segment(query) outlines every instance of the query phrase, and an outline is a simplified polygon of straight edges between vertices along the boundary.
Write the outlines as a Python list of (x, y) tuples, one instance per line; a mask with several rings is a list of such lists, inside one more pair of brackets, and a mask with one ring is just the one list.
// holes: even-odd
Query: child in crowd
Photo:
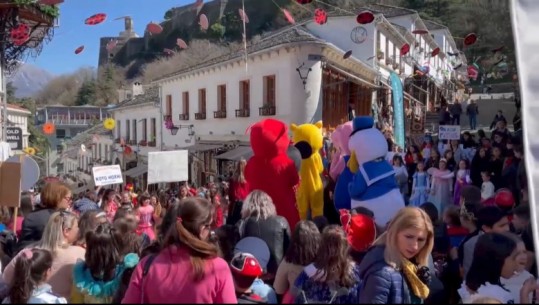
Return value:
[(491, 176), (489, 172), (484, 170), (481, 174), (482, 180), (483, 182), (481, 188), (481, 199), (484, 204), (492, 204), (493, 199), (495, 195), (495, 188), (494, 184), (491, 182)]
[(237, 298), (239, 304), (264, 304), (268, 302), (262, 298), (262, 297), (252, 292), (251, 287), (255, 280), (263, 274), (263, 269), (253, 255), (246, 253), (238, 253), (233, 258), (230, 264), (236, 292)]
[(35, 249), (24, 249), (21, 254), (16, 260), (14, 274), (20, 275), (14, 278), (7, 297), (3, 302), (5, 304), (67, 304), (67, 299), (54, 295), (50, 285), (46, 284), (50, 276), (53, 259), (51, 252), (47, 250), (34, 248)]
[(155, 240), (155, 232), (152, 224), (154, 212), (154, 207), (150, 204), (151, 200), (149, 194), (145, 193), (140, 196), (138, 205), (137, 210), (137, 214), (139, 218), (139, 222), (137, 232), (139, 235), (146, 234), (152, 241)]
[(464, 159), (459, 161), (458, 165), (458, 169), (456, 172), (456, 179), (454, 189), (454, 194), (453, 199), (455, 205), (460, 206), (461, 190), (465, 185), (471, 184), (470, 172), (469, 168), (469, 164), (467, 160)]
[(410, 205), (418, 207), (426, 202), (429, 194), (430, 184), (430, 179), (429, 175), (425, 172), (425, 165), (422, 161), (417, 164), (417, 171), (413, 174), (412, 191), (410, 201)]

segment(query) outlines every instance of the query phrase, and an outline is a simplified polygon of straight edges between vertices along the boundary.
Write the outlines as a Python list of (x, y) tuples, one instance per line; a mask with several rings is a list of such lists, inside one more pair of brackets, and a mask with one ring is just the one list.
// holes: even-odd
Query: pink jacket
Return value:
[[(122, 301), (123, 304), (130, 303), (204, 303), (208, 304), (215, 303), (237, 303), (233, 279), (228, 265), (222, 258), (217, 258), (207, 261), (205, 276), (201, 281), (194, 281), (192, 268), (188, 251), (173, 246), (160, 252), (153, 261), (146, 276), (142, 279), (142, 274), (147, 258), (143, 258), (134, 271), (128, 288)], [(142, 299), (141, 290), (144, 290)]]

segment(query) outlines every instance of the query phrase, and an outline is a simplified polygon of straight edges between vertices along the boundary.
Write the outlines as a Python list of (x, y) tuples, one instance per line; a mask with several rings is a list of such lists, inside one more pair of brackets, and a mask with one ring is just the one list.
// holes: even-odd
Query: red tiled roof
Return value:
[(23, 107), (17, 105), (11, 104), (9, 104), (7, 105), (8, 109), (11, 109), (23, 111), (30, 112), (29, 110)]

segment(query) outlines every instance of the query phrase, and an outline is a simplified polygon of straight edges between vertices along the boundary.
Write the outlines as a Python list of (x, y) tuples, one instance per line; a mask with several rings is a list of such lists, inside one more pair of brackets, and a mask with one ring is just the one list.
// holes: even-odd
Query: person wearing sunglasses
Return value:
[(45, 185), (42, 190), (40, 196), (41, 201), (40, 205), (36, 207), (34, 211), (25, 216), (22, 226), (21, 235), (17, 248), (19, 251), (30, 244), (40, 240), (43, 234), (46, 225), (51, 215), (57, 211), (70, 209), (73, 203), (73, 198), (71, 190), (68, 185), (62, 182), (53, 182)]

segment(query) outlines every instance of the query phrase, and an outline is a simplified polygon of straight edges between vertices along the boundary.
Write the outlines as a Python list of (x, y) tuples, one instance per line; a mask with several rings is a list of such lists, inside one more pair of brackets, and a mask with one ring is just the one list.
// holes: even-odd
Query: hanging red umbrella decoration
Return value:
[(163, 30), (162, 26), (157, 23), (151, 22), (147, 25), (146, 29), (149, 33), (153, 35), (157, 35), (161, 33)]
[(359, 13), (356, 18), (357, 23), (362, 24), (369, 24), (373, 22), (375, 18), (374, 14), (372, 12), (368, 11), (363, 11)]
[(288, 10), (284, 9), (282, 9), (282, 11), (285, 17), (289, 23), (294, 24), (295, 24), (295, 20), (293, 16)]
[(431, 53), (431, 57), (433, 57), (437, 56), (440, 52), (440, 48), (438, 47), (434, 49)]
[(209, 21), (206, 15), (205, 14), (201, 14), (200, 16), (199, 23), (200, 26), (202, 31), (206, 31), (209, 27)]
[(309, 4), (313, 2), (313, 0), (296, 0), (297, 3), (302, 5), (307, 4)]
[(322, 25), (326, 23), (328, 18), (326, 11), (325, 11), (322, 9), (317, 8), (314, 12), (314, 20), (317, 24)]
[(85, 22), (86, 25), (97, 25), (105, 21), (107, 17), (108, 16), (104, 13), (99, 13), (91, 16), (86, 19)]
[(176, 43), (180, 49), (187, 49), (188, 47), (187, 43), (182, 39), (178, 38)]
[(414, 34), (419, 35), (429, 34), (427, 33), (429, 33), (428, 30), (417, 29), (411, 32)]
[(464, 44), (465, 46), (469, 46), (475, 44), (477, 40), (478, 37), (477, 36), (475, 33), (469, 33), (464, 39)]
[(12, 28), (10, 32), (10, 38), (13, 43), (18, 46), (22, 45), (23, 44), (29, 40), (30, 36), (30, 30), (29, 26), (23, 23), (22, 23), (17, 26)]
[(83, 52), (83, 51), (85, 47), (86, 46), (82, 45), (77, 48), (75, 48), (77, 49), (73, 52), (77, 55)]
[(467, 71), (469, 78), (474, 79), (472, 80), (477, 80), (478, 76), (479, 76), (479, 72), (477, 68), (473, 65), (469, 65), (467, 69)]
[(407, 43), (405, 43), (405, 44), (401, 46), (400, 51), (401, 56), (404, 56), (408, 54), (410, 50), (410, 45)]

